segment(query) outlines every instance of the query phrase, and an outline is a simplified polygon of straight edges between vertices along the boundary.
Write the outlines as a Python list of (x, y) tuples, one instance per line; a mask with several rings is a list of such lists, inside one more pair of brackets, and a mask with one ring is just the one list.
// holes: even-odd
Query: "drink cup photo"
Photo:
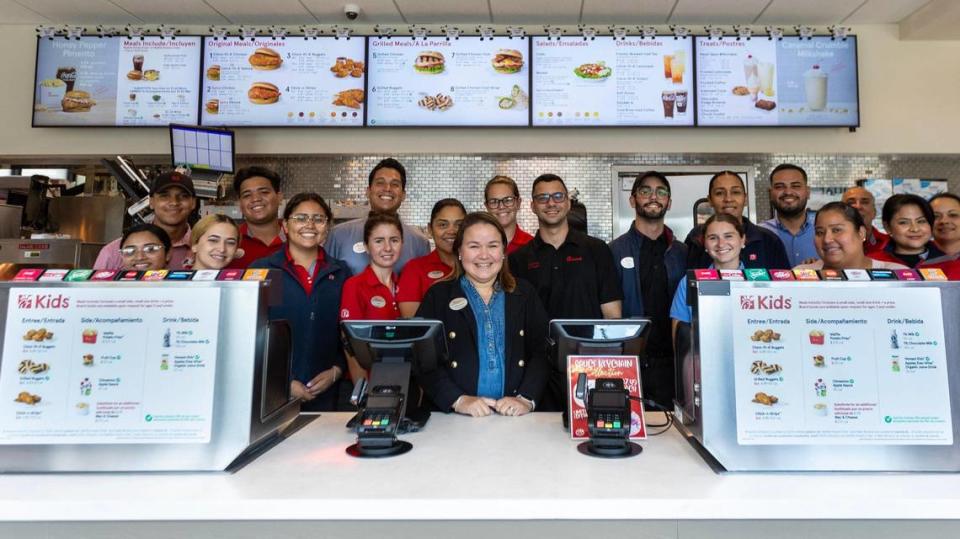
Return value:
[(765, 96), (772, 97), (775, 95), (774, 86), (775, 67), (773, 63), (767, 62), (761, 62), (759, 65), (760, 91), (762, 91)]
[(672, 79), (672, 72), (671, 68), (673, 59), (673, 55), (666, 55), (663, 57), (664, 67), (664, 77), (668, 79)]
[(688, 91), (677, 91), (675, 94), (675, 101), (676, 109), (677, 113), (681, 114), (685, 114), (687, 110), (688, 96)]
[(825, 110), (827, 103), (828, 75), (821, 69), (819, 65), (815, 65), (804, 74), (804, 85), (807, 107), (811, 110), (816, 111)]
[(760, 85), (760, 79), (756, 76), (752, 75), (747, 82), (747, 86), (751, 100), (755, 102), (757, 99), (757, 95), (759, 91)]
[(685, 53), (681, 51), (677, 51), (673, 56), (671, 62), (671, 79), (674, 84), (683, 84), (683, 76), (685, 69)]
[(75, 67), (69, 66), (58, 67), (55, 77), (63, 82), (66, 86), (66, 92), (73, 91), (77, 78), (77, 71)]
[(758, 76), (758, 64), (756, 59), (752, 55), (748, 55), (744, 60), (743, 66), (744, 72), (744, 81), (748, 83), (752, 76), (753, 77)]
[(676, 99), (676, 93), (672, 91), (662, 91), (662, 100), (664, 111), (664, 118), (674, 118), (674, 107)]
[(142, 54), (138, 54), (133, 56), (133, 66), (134, 70), (138, 71), (142, 71), (143, 67), (144, 60), (144, 56)]

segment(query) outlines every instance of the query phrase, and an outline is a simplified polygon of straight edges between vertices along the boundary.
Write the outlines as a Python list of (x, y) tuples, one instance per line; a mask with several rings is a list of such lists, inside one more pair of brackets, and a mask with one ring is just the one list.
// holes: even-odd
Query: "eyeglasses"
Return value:
[(494, 198), (487, 199), (485, 203), (487, 207), (493, 209), (502, 207), (505, 208), (512, 208), (515, 204), (518, 197), (508, 196), (507, 197), (499, 198), (500, 199)]
[(310, 222), (316, 225), (324, 225), (328, 223), (329, 219), (326, 215), (318, 214), (313, 215), (301, 214), (290, 215), (288, 219), (300, 225), (304, 225)]
[(532, 197), (535, 202), (540, 205), (544, 205), (548, 203), (551, 199), (556, 203), (560, 203), (564, 202), (567, 198), (567, 192), (555, 192), (553, 193), (543, 193), (535, 195)]
[(654, 193), (658, 198), (668, 198), (670, 195), (670, 190), (664, 187), (658, 187), (655, 189), (648, 186), (641, 186), (636, 190), (636, 194), (642, 197), (647, 198), (651, 197)]
[(120, 250), (121, 255), (127, 257), (132, 257), (139, 251), (146, 255), (152, 255), (164, 250), (164, 246), (160, 244), (146, 244), (141, 247), (133, 246), (122, 247)]

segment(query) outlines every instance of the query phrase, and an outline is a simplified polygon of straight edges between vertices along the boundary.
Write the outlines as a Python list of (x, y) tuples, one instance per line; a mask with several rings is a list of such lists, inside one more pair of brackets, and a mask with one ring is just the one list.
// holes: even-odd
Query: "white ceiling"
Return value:
[[(621, 25), (708, 24), (808, 24), (815, 25), (900, 23), (932, 0), (351, 0), (361, 7), (361, 17), (356, 24), (431, 24), (444, 23), (467, 24), (617, 24)], [(343, 14), (344, 0), (119, 0), (0, 0), (0, 24), (27, 24), (60, 23), (120, 25), (127, 24), (227, 25), (234, 24), (328, 24), (348, 22)]]

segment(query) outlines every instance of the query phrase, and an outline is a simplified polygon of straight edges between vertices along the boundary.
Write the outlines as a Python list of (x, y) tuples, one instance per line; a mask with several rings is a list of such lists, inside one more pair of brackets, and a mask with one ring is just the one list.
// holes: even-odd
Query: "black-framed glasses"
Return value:
[(665, 187), (660, 187), (654, 188), (647, 186), (641, 186), (636, 190), (636, 194), (644, 198), (648, 198), (655, 194), (660, 198), (668, 198), (670, 195), (670, 191)]
[(289, 217), (290, 220), (300, 225), (304, 225), (310, 222), (316, 225), (325, 225), (330, 220), (326, 215), (318, 214), (313, 215), (301, 214), (294, 214)]
[(486, 206), (491, 209), (494, 209), (502, 207), (505, 208), (513, 208), (517, 201), (517, 197), (511, 196), (500, 198), (490, 198), (485, 201)]
[(120, 255), (127, 257), (132, 257), (139, 251), (146, 255), (150, 255), (155, 254), (163, 250), (164, 246), (161, 244), (146, 244), (141, 247), (135, 246), (127, 246), (120, 249)]
[(560, 203), (564, 202), (567, 198), (567, 192), (555, 192), (553, 193), (543, 193), (535, 195), (532, 197), (535, 202), (540, 205), (544, 205), (548, 203), (551, 199), (556, 203)]

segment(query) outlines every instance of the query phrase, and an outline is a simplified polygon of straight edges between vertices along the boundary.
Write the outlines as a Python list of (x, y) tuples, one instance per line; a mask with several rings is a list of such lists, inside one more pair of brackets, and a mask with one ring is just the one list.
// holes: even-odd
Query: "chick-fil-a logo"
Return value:
[(34, 295), (17, 295), (17, 304), (19, 309), (65, 309), (69, 307), (69, 298), (61, 294), (56, 295), (50, 294), (38, 294)]
[(741, 310), (787, 310), (792, 308), (792, 302), (791, 298), (781, 295), (777, 296), (768, 295), (764, 296), (740, 296), (740, 306)]

